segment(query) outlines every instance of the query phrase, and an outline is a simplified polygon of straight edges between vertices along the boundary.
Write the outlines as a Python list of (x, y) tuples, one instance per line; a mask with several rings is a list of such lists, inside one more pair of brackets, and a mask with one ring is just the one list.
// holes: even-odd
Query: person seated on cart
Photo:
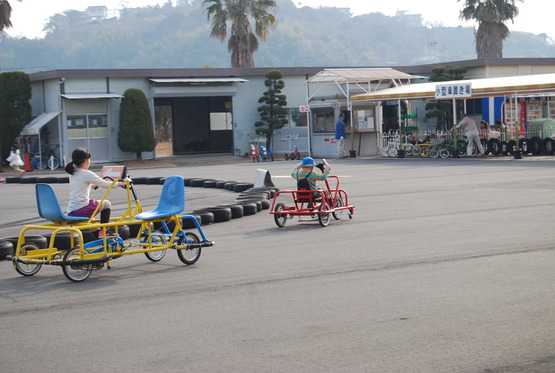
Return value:
[[(300, 190), (304, 189), (309, 190), (319, 190), (317, 183), (318, 180), (325, 180), (329, 174), (331, 167), (329, 164), (325, 163), (316, 165), (315, 160), (311, 157), (305, 157), (300, 164), (296, 166), (291, 175), (293, 179), (297, 180), (297, 188)], [(306, 193), (298, 193), (299, 202), (310, 202), (310, 196)], [(321, 193), (313, 193), (313, 201), (319, 200), (321, 196)], [(316, 167), (319, 171), (315, 171)]]

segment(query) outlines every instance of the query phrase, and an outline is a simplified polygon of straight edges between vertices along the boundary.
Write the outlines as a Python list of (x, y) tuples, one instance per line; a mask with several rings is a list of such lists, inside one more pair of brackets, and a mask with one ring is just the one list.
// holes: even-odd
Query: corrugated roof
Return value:
[(23, 128), (20, 133), (20, 136), (26, 136), (39, 135), (41, 128), (59, 115), (59, 112), (46, 112), (48, 113), (43, 113), (34, 119)]
[(61, 94), (62, 97), (68, 99), (74, 100), (85, 99), (106, 99), (119, 98), (123, 98), (123, 96), (118, 94), (110, 93), (69, 93), (65, 94)]
[(166, 79), (150, 79), (150, 81), (157, 83), (225, 83), (242, 82), (240, 83), (248, 82), (248, 80), (240, 78), (170, 78)]

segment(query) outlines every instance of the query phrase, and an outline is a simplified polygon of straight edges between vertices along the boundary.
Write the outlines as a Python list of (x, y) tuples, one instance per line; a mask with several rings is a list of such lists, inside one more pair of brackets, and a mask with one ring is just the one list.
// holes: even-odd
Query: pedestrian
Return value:
[(467, 138), (468, 142), (467, 147), (467, 155), (472, 157), (473, 153), (473, 146), (475, 143), (481, 156), (485, 154), (483, 147), (480, 140), (478, 130), (476, 125), (476, 121), (471, 118), (465, 113), (462, 117), (463, 118), (456, 127), (465, 131)]
[[(72, 161), (66, 165), (65, 170), (69, 175), (70, 196), (67, 210), (69, 216), (91, 217), (97, 208), (100, 202), (90, 198), (90, 193), (91, 187), (109, 188), (113, 181), (108, 181), (101, 178), (89, 169), (91, 161), (91, 154), (86, 148), (78, 147), (72, 153)], [(110, 201), (104, 199), (96, 213), (100, 212), (100, 224), (110, 223), (111, 205)], [(103, 230), (98, 230), (98, 238), (104, 237)], [(106, 236), (113, 235), (113, 232), (107, 229)], [(118, 182), (117, 186), (126, 186), (125, 182)]]
[(335, 138), (337, 142), (338, 150), (338, 158), (343, 157), (347, 157), (347, 154), (345, 150), (345, 145), (344, 143), (346, 135), (345, 128), (345, 124), (344, 122), (345, 116), (342, 112), (340, 115), (339, 113), (339, 118), (336, 124)]
[(10, 167), (11, 167), (15, 170), (14, 171), (18, 172), (20, 176), (24, 175), (25, 171), (20, 169), (20, 167), (24, 165), (24, 163), (21, 158), (20, 153), (19, 147), (17, 144), (13, 144), (11, 148), (10, 154), (8, 158), (6, 159), (9, 163)]
[(480, 121), (479, 137), (482, 139), (489, 139), (491, 128), (488, 122), (483, 120)]

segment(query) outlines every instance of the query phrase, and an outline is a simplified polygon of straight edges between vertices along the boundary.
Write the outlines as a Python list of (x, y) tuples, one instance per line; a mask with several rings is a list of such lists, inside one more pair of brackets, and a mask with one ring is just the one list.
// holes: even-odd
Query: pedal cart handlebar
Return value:
[(295, 216), (299, 217), (299, 222), (318, 220), (321, 226), (326, 227), (331, 221), (331, 216), (338, 221), (341, 217), (346, 209), (350, 220), (354, 212), (354, 205), (350, 204), (347, 192), (339, 188), (341, 179), (337, 176), (331, 175), (325, 179), (325, 189), (311, 190), (302, 189), (298, 190), (291, 190), (277, 191), (273, 199), (270, 210), (270, 214), (274, 215), (275, 224), (279, 227), (284, 227), (287, 221)]

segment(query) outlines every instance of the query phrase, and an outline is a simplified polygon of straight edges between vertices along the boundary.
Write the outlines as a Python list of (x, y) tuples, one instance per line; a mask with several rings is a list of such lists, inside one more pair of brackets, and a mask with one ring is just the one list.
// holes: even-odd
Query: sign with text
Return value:
[(472, 96), (472, 92), (471, 83), (469, 82), (467, 83), (453, 83), (437, 84), (435, 87), (435, 98), (439, 99), (448, 98), (463, 98)]
[(299, 106), (299, 112), (303, 113), (307, 113), (310, 112), (310, 106), (308, 105), (304, 105), (306, 106)]

